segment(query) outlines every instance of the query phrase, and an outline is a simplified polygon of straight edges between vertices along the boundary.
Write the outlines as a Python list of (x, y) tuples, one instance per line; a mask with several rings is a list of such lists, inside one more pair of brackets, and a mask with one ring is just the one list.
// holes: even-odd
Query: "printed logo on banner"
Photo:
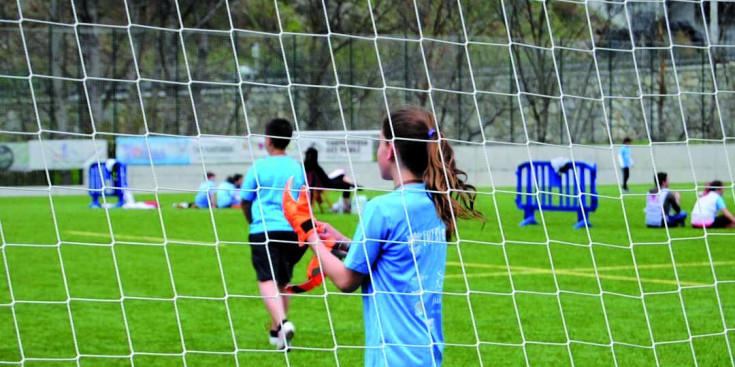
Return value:
[(8, 142), (0, 146), (0, 170), (19, 171), (27, 171), (31, 170), (30, 163), (30, 154), (28, 142)]
[(143, 137), (116, 137), (116, 159), (121, 162), (130, 165), (148, 165), (152, 163), (160, 165), (179, 165), (191, 163), (191, 138), (163, 137), (148, 137), (147, 139)]
[[(213, 137), (200, 137), (198, 140), (199, 146), (196, 145), (197, 140), (192, 138), (192, 156), (191, 163), (199, 163), (203, 160), (205, 164), (238, 163), (243, 163), (251, 161), (252, 154), (250, 150), (250, 144), (247, 139), (239, 138)], [(200, 153), (198, 148), (202, 148)]]
[(4, 145), (0, 145), (0, 170), (7, 170), (13, 165), (14, 159), (13, 153), (11, 149), (7, 146)]
[(379, 132), (375, 131), (350, 131), (350, 136), (345, 138), (344, 132), (339, 132), (325, 131), (319, 133), (325, 138), (312, 138), (310, 134), (305, 137), (299, 139), (299, 144), (304, 151), (311, 146), (321, 153), (319, 157), (320, 161), (325, 162), (346, 162), (350, 160), (354, 162), (369, 162), (373, 161), (375, 140), (373, 139), (378, 137)]

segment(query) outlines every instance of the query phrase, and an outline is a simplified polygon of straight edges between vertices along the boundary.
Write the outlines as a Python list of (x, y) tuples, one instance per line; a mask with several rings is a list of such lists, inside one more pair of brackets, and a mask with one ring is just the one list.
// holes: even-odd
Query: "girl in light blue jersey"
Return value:
[[(456, 231), (454, 217), (484, 219), (483, 215), (474, 209), (476, 194), (475, 188), (465, 182), (466, 174), (456, 167), (453, 150), (437, 131), (433, 115), (420, 109), (400, 109), (383, 120), (377, 157), (381, 178), (394, 181), (394, 191), (371, 200), (362, 210), (361, 221), (353, 239), (349, 239), (327, 224), (317, 222), (316, 230), (310, 216), (305, 188), (299, 201), (295, 203), (290, 195), (284, 195), (284, 214), (294, 228), (302, 243), (308, 243), (320, 259), (323, 273), (343, 292), (353, 292), (362, 284), (364, 318), (366, 339), (365, 366), (440, 366), (443, 358), (444, 340), (442, 325), (442, 293), (445, 270), (447, 241)], [(338, 243), (351, 243), (344, 263), (332, 253), (334, 242), (326, 239), (334, 239)]]

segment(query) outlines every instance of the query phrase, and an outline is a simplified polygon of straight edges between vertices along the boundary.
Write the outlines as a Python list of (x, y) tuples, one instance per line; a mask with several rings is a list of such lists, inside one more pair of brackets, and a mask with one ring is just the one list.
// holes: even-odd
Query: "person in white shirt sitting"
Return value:
[(681, 210), (679, 202), (680, 198), (680, 193), (669, 191), (669, 185), (668, 174), (664, 172), (658, 172), (655, 178), (656, 187), (652, 188), (647, 194), (645, 211), (646, 215), (646, 225), (651, 228), (671, 227), (684, 226), (687, 215), (686, 211)]
[[(692, 211), (692, 226), (696, 228), (731, 228), (735, 226), (735, 217), (727, 210), (725, 202), (722, 196), (724, 191), (723, 182), (716, 180), (708, 184), (705, 190), (696, 203)], [(717, 215), (720, 211), (723, 213), (719, 216)]]

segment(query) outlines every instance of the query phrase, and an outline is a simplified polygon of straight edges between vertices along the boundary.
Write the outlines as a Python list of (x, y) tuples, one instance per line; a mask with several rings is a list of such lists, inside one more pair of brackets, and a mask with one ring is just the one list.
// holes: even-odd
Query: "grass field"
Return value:
[[(201, 366), (252, 366), (354, 366), (362, 364), (363, 326), (360, 295), (342, 295), (332, 286), (326, 299), (321, 291), (294, 298), (290, 315), (298, 330), (291, 353), (275, 352), (267, 342), (266, 327), (268, 316), (260, 301), (246, 241), (247, 227), (240, 210), (214, 210), (214, 229), (209, 211), (171, 209), (171, 203), (188, 200), (190, 195), (160, 192), (162, 217), (155, 211), (98, 210), (87, 209), (88, 197), (53, 196), (54, 222), (48, 197), (0, 198), (0, 219), (3, 243), (0, 266), (0, 363), (25, 361), (26, 366), (73, 366), (78, 355), (83, 366)], [(627, 196), (621, 201), (616, 187), (601, 187), (600, 209), (591, 216), (592, 229), (572, 230), (575, 214), (547, 213), (542, 217), (547, 225), (520, 228), (521, 212), (515, 208), (513, 193), (481, 194), (478, 204), (489, 220), (484, 226), (474, 222), (460, 223), (461, 244), (449, 247), (444, 300), (445, 366), (496, 365), (577, 366), (689, 366), (731, 366), (735, 333), (735, 232), (696, 230), (688, 227), (665, 230), (646, 229), (643, 223), (643, 196)], [(358, 216), (322, 214), (317, 216), (351, 235)], [(682, 198), (684, 210), (692, 209), (695, 192), (685, 191)], [(304, 279), (304, 260), (296, 270), (297, 279)], [(638, 186), (632, 192), (642, 194), (646, 188)], [(53, 363), (35, 359), (62, 359)], [(22, 343), (19, 347), (15, 319)]]

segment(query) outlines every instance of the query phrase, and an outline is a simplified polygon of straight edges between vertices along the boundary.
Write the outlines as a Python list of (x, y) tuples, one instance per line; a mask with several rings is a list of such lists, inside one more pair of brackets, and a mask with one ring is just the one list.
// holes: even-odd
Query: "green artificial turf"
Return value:
[[(27, 366), (74, 366), (79, 355), (81, 366), (184, 366), (234, 366), (237, 358), (240, 366), (348, 366), (362, 365), (363, 326), (360, 295), (343, 295), (330, 285), (326, 298), (322, 289), (294, 298), (289, 316), (298, 329), (291, 353), (275, 352), (267, 341), (266, 325), (269, 317), (259, 298), (251, 262), (245, 221), (240, 210), (184, 210), (172, 208), (172, 203), (191, 199), (188, 195), (160, 192), (161, 213), (155, 210), (89, 210), (87, 196), (61, 196), (0, 199), (0, 221), (3, 244), (0, 265), (0, 363), (24, 361)], [(488, 223), (460, 222), (460, 244), (449, 246), (444, 295), (445, 366), (495, 365), (582, 366), (651, 366), (730, 365), (735, 333), (735, 231), (704, 231), (690, 228), (648, 229), (643, 223), (643, 196), (620, 196), (616, 187), (601, 187), (599, 209), (591, 215), (592, 229), (572, 230), (577, 215), (568, 213), (544, 213), (535, 217), (545, 225), (519, 228), (522, 217), (511, 192), (483, 190), (478, 199), (479, 208), (488, 217)], [(357, 221), (357, 215), (316, 214), (351, 236)], [(693, 191), (682, 192), (683, 209), (690, 211), (697, 197)], [(305, 279), (305, 260), (295, 270), (297, 280)], [(632, 193), (643, 194), (646, 188), (634, 185)]]

